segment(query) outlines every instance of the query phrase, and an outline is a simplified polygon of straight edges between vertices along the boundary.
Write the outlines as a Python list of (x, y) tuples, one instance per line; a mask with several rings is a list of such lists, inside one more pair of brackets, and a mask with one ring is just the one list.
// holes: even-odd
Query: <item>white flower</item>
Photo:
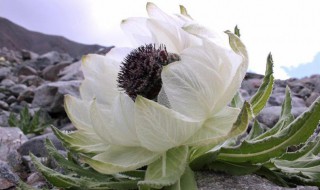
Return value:
[(124, 29), (132, 30), (133, 35), (139, 44), (144, 43), (164, 44), (169, 52), (178, 54), (180, 60), (164, 66), (161, 73), (162, 87), (161, 93), (165, 93), (166, 104), (161, 99), (157, 102), (143, 97), (138, 94), (134, 100), (118, 88), (118, 78), (121, 62), (131, 49), (114, 49), (105, 56), (97, 55), (88, 55), (83, 58), (82, 70), (85, 78), (80, 87), (81, 98), (76, 98), (69, 95), (65, 96), (65, 109), (70, 119), (78, 130), (70, 134), (57, 133), (60, 138), (71, 148), (83, 153), (91, 153), (92, 157), (86, 156), (84, 161), (98, 171), (109, 174), (136, 169), (153, 162), (171, 148), (182, 146), (202, 146), (219, 142), (227, 137), (240, 110), (227, 106), (238, 89), (245, 74), (248, 64), (246, 49), (239, 38), (229, 33), (232, 49), (218, 43), (215, 36), (208, 30), (193, 22), (182, 8), (183, 15), (171, 16), (164, 13), (153, 4), (148, 3), (147, 8), (150, 18), (132, 18), (124, 21), (122, 25)]

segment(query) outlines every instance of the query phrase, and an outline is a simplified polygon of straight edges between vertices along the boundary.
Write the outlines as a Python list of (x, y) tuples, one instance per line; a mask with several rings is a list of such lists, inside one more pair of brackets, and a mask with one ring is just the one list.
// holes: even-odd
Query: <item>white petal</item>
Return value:
[(112, 128), (113, 122), (112, 106), (104, 106), (101, 104), (99, 104), (94, 100), (90, 108), (90, 115), (91, 121), (93, 125), (93, 128), (95, 132), (102, 140), (108, 144), (112, 144), (112, 136), (110, 133), (109, 129)]
[(89, 110), (91, 102), (84, 100), (79, 99), (74, 97), (70, 95), (66, 95), (64, 100), (64, 104), (65, 110), (69, 118), (77, 129), (82, 130), (93, 133), (93, 131), (90, 116), (90, 112)]
[(76, 151), (84, 153), (99, 153), (103, 152), (108, 148), (108, 144), (104, 143), (95, 133), (91, 133), (84, 131), (79, 130), (77, 131), (66, 134), (62, 132), (55, 128), (53, 128), (54, 131), (58, 138), (62, 140), (65, 145), (69, 148)]
[(154, 41), (151, 33), (147, 27), (147, 18), (132, 17), (122, 21), (121, 26), (122, 30), (129, 36), (130, 36), (132, 41), (135, 46), (141, 46), (147, 44), (154, 43)]
[(159, 104), (155, 102), (142, 97), (138, 96), (135, 102), (135, 120), (138, 137), (143, 147), (147, 148), (149, 150), (157, 152), (163, 152), (173, 147), (179, 146), (192, 136), (199, 128), (202, 122), (193, 120), (178, 113)]
[(233, 124), (236, 120), (239, 113), (240, 113), (240, 109), (227, 107), (221, 111), (205, 121), (203, 125), (199, 131), (189, 139), (186, 145), (195, 146), (202, 146), (210, 144), (220, 143), (220, 141), (225, 139), (225, 138), (231, 130), (233, 126)]
[(155, 43), (160, 44), (165, 44), (166, 48), (167, 48), (168, 52), (175, 53), (180, 53), (185, 49), (192, 46), (198, 45), (202, 43), (200, 39), (195, 36), (188, 33), (182, 29), (182, 28), (175, 25), (172, 25), (165, 22), (153, 19), (149, 19), (147, 22), (147, 25), (151, 32)]
[(85, 162), (87, 163), (96, 170), (102, 173), (108, 174), (112, 174), (137, 169), (150, 163), (151, 163), (160, 157), (160, 155), (156, 153), (152, 152), (140, 147), (116, 147), (112, 146), (104, 152), (95, 156), (92, 158), (84, 157)]
[[(162, 77), (164, 91), (165, 91), (169, 100), (170, 104), (174, 110), (187, 116), (191, 118), (200, 119), (198, 120), (204, 119), (211, 115), (215, 105), (224, 87), (223, 84), (224, 84), (219, 75), (215, 70), (207, 66), (210, 62), (205, 64), (203, 54), (196, 54), (199, 53), (195, 51), (195, 56), (181, 56), (181, 61), (173, 63), (163, 68), (161, 77)], [(216, 60), (212, 60), (213, 63)]]
[(177, 15), (169, 15), (164, 12), (154, 4), (149, 2), (148, 2), (146, 7), (147, 9), (148, 14), (151, 18), (165, 22), (171, 25), (175, 25), (179, 27), (183, 26), (186, 22), (190, 21), (192, 20), (183, 15), (175, 16)]
[(82, 69), (85, 79), (82, 83), (80, 87), (80, 91), (81, 97), (85, 100), (91, 100), (96, 97), (98, 103), (112, 105), (114, 99), (118, 93), (117, 82), (117, 77), (120, 67), (120, 63), (105, 56), (91, 54), (83, 57)]
[(106, 57), (107, 57), (116, 61), (120, 63), (124, 60), (124, 58), (134, 49), (127, 47), (115, 47), (111, 49), (106, 55)]
[(232, 100), (232, 99), (240, 87), (243, 80), (247, 71), (249, 62), (247, 53), (246, 48), (239, 38), (233, 34), (228, 34), (232, 36), (230, 36), (230, 44), (232, 44), (234, 52), (228, 51), (225, 53), (229, 60), (230, 64), (232, 64), (232, 69), (226, 68), (221, 67), (220, 72), (225, 76), (229, 71), (229, 75), (232, 76), (228, 82), (226, 86), (226, 88), (224, 92), (225, 96), (223, 96), (223, 97), (216, 106), (217, 110), (218, 110), (223, 107)]
[(114, 145), (129, 146), (141, 146), (137, 136), (135, 128), (134, 115), (135, 117), (134, 108), (134, 103), (132, 99), (122, 92), (116, 99), (113, 108), (111, 112), (107, 107), (93, 103), (91, 111), (91, 118), (95, 129), (97, 133), (103, 135), (105, 140), (109, 143)]

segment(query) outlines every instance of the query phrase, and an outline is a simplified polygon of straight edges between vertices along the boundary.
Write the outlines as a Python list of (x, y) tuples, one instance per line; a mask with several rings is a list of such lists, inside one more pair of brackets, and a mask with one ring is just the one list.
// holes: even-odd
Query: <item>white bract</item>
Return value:
[(150, 18), (130, 18), (122, 22), (122, 28), (136, 40), (137, 45), (154, 43), (166, 45), (168, 52), (177, 53), (182, 59), (163, 67), (161, 75), (162, 83), (162, 89), (165, 93), (170, 106), (166, 106), (138, 95), (134, 102), (127, 94), (120, 91), (117, 85), (117, 78), (120, 68), (120, 64), (123, 59), (131, 50), (130, 48), (114, 48), (105, 56), (91, 54), (84, 57), (82, 67), (85, 78), (80, 87), (81, 99), (69, 95), (65, 96), (65, 108), (69, 117), (78, 130), (72, 133), (63, 135), (63, 141), (71, 148), (88, 155), (95, 155), (84, 157), (85, 162), (100, 172), (109, 174), (136, 169), (153, 162), (170, 149), (181, 146), (202, 146), (219, 143), (227, 137), (239, 113), (239, 109), (227, 106), (239, 88), (248, 66), (248, 60), (246, 50), (240, 39), (231, 33), (228, 33), (231, 47), (227, 44), (222, 45), (215, 35), (207, 29), (195, 23), (181, 6), (181, 15), (167, 15), (152, 3), (147, 3), (147, 10)]

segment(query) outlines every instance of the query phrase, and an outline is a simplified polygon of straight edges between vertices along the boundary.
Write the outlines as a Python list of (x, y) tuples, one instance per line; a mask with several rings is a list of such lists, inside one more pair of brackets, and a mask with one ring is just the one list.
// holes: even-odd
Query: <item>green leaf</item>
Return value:
[(8, 124), (12, 127), (18, 127), (17, 124), (17, 122), (18, 124), (17, 119), (14, 113), (12, 112), (11, 112), (8, 119)]
[(197, 190), (197, 184), (195, 178), (194, 173), (189, 166), (187, 166), (184, 173), (178, 181), (174, 185), (167, 187), (163, 188), (166, 190)]
[(185, 171), (187, 164), (189, 152), (187, 146), (182, 146), (175, 148), (171, 149), (164, 154), (161, 158), (154, 162), (149, 165), (146, 172), (145, 180), (143, 181), (139, 181), (138, 185), (143, 189), (153, 188), (157, 188), (157, 189), (161, 188), (165, 186), (170, 186), (174, 184), (178, 181)]
[(282, 105), (282, 108), (280, 117), (278, 121), (275, 125), (274, 127), (262, 134), (251, 140), (257, 140), (262, 139), (275, 134), (282, 130), (282, 129), (286, 127), (294, 120), (294, 116), (291, 114), (292, 104), (291, 93), (289, 87), (287, 86), (286, 88), (285, 99)]
[(235, 163), (224, 161), (216, 160), (208, 165), (208, 169), (216, 171), (223, 172), (234, 175), (245, 175), (253, 173), (258, 170), (259, 170), (261, 166), (259, 165), (254, 165), (250, 163)]
[(240, 30), (237, 25), (236, 25), (234, 29), (234, 34), (238, 36), (240, 39), (241, 34), (240, 36)]
[[(190, 166), (193, 170), (197, 170), (202, 168), (207, 164), (209, 164), (216, 159), (216, 157), (219, 152), (219, 147), (216, 147), (216, 145), (212, 146), (208, 146), (199, 148), (195, 148), (191, 153), (190, 159), (191, 161)], [(231, 137), (237, 136), (246, 132), (248, 126), (249, 120), (250, 106), (248, 102), (245, 102), (239, 115), (236, 121), (233, 125), (233, 127), (230, 133), (231, 134), (227, 136), (230, 138)], [(214, 146), (216, 148), (213, 150)]]
[(266, 178), (276, 184), (280, 186), (287, 187), (289, 187), (288, 183), (284, 180), (281, 174), (279, 176), (279, 173), (272, 171), (267, 168), (263, 167), (262, 167), (257, 171), (255, 173)]
[(241, 108), (242, 107), (244, 102), (239, 92), (240, 91), (238, 91), (233, 98), (231, 102), (231, 107)]
[(224, 147), (220, 149), (220, 154), (218, 155), (218, 159), (226, 161), (235, 162), (243, 162), (260, 163), (265, 162), (272, 158), (280, 156), (285, 152), (286, 148), (293, 145), (297, 145), (304, 142), (312, 135), (318, 124), (320, 119), (320, 96), (307, 111), (306, 111), (296, 119), (287, 127), (282, 130), (278, 133), (264, 139), (259, 140), (255, 141), (244, 141), (239, 147), (227, 148)]
[(264, 129), (260, 126), (259, 122), (255, 119), (252, 127), (248, 135), (245, 139), (247, 140), (251, 140), (262, 134), (264, 131)]
[(264, 78), (262, 83), (258, 90), (253, 96), (250, 100), (250, 104), (252, 105), (253, 113), (255, 116), (259, 114), (259, 113), (265, 106), (272, 92), (274, 80), (273, 73), (273, 62), (271, 53), (268, 55), (266, 69)]
[(51, 156), (56, 160), (58, 165), (68, 171), (70, 171), (74, 172), (79, 176), (84, 177), (93, 178), (97, 180), (108, 180), (112, 178), (112, 176), (99, 173), (91, 169), (92, 170), (85, 169), (80, 166), (76, 164), (72, 161), (68, 160), (60, 154), (58, 152), (52, 143), (49, 139), (46, 139), (45, 144), (47, 150), (50, 156)]
[(73, 188), (86, 190), (86, 189), (90, 190), (101, 189), (122, 189), (124, 190), (129, 189), (133, 189), (137, 188), (137, 180), (127, 180), (118, 182), (116, 181), (108, 181), (108, 178), (104, 181), (98, 181), (94, 178), (81, 177), (79, 178), (61, 174), (41, 164), (33, 154), (30, 154), (32, 161), (39, 172), (41, 172), (44, 177), (52, 184), (57, 187), (64, 188)]

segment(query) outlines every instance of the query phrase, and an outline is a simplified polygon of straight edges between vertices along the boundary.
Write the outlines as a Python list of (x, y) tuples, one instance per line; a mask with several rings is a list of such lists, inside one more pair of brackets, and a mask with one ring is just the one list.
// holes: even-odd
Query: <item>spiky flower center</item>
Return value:
[(155, 100), (162, 86), (161, 73), (163, 66), (167, 65), (173, 62), (181, 60), (180, 59), (179, 55), (172, 53), (168, 53), (166, 49), (165, 45), (161, 45), (157, 48), (155, 44), (150, 44), (143, 46), (141, 46), (129, 53), (122, 63), (120, 71), (118, 74), (118, 87), (125, 91), (134, 101), (138, 94), (151, 100)]

